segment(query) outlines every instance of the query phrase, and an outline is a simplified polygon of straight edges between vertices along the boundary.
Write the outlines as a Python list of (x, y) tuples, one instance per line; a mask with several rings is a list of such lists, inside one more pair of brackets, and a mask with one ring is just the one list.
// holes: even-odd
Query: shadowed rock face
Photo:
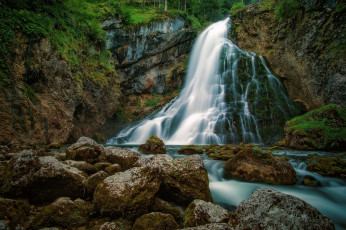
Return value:
[(196, 36), (196, 31), (189, 28), (186, 21), (178, 17), (178, 18), (166, 20), (162, 22), (154, 22), (136, 29), (128, 30), (123, 29), (119, 21), (113, 20), (108, 20), (103, 23), (103, 27), (107, 31), (108, 41), (107, 47), (112, 53), (115, 60), (117, 72), (121, 80), (121, 86), (123, 93), (128, 94), (154, 93), (161, 94), (166, 92), (173, 87), (174, 88), (181, 86), (184, 74), (180, 73), (181, 67), (186, 58), (186, 56), (189, 52), (193, 41)]
[(230, 219), (228, 223), (236, 229), (311, 229), (309, 230), (316, 229), (335, 229), (333, 224), (327, 217), (322, 215), (318, 210), (309, 204), (293, 196), (284, 194), (273, 189), (259, 188), (253, 192), (250, 198), (240, 203), (238, 207), (233, 213), (232, 217)]
[(289, 95), (293, 99), (301, 102), (306, 106), (308, 110), (316, 108), (330, 103), (334, 103), (345, 107), (346, 90), (345, 63), (345, 53), (344, 49), (345, 35), (345, 16), (344, 12), (336, 12), (335, 7), (335, 1), (328, 1), (316, 0), (310, 1), (304, 0), (300, 0), (301, 6), (297, 15), (285, 20), (280, 21), (275, 18), (274, 10), (263, 10), (260, 3), (249, 7), (240, 13), (231, 17), (237, 36), (237, 44), (240, 48), (258, 53), (267, 58), (271, 67), (283, 80)]

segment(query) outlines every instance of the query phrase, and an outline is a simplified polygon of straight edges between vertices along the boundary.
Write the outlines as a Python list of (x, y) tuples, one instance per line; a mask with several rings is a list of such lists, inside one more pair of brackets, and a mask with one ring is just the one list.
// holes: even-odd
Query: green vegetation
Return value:
[(275, 14), (278, 18), (283, 19), (287, 19), (291, 17), (292, 17), (298, 13), (299, 13), (299, 9), (300, 5), (299, 3), (294, 1), (295, 0), (283, 0), (276, 6), (275, 10)]
[(231, 14), (239, 12), (239, 10), (243, 9), (245, 6), (242, 2), (239, 2), (234, 4), (229, 12)]
[(160, 98), (156, 95), (155, 98), (150, 98), (146, 101), (144, 105), (147, 106), (155, 106), (160, 102)]
[(314, 172), (316, 172), (322, 175), (327, 176), (346, 177), (346, 161), (343, 159), (339, 157), (322, 157), (314, 156), (309, 158), (309, 164), (307, 168), (307, 170)]
[(339, 109), (334, 103), (329, 105), (325, 106), (307, 113), (301, 116), (293, 118), (292, 120), (286, 122), (286, 135), (293, 136), (299, 136), (303, 146), (301, 146), (302, 148), (323, 149), (341, 149), (345, 146), (346, 142), (346, 109)]

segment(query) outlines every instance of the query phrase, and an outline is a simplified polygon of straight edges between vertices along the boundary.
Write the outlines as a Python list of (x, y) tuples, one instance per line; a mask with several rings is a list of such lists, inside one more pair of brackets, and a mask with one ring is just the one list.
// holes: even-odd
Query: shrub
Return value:
[(295, 0), (283, 0), (277, 5), (275, 9), (275, 16), (281, 19), (287, 19), (296, 15), (299, 11), (300, 4), (299, 3), (294, 1)]
[(234, 4), (229, 12), (231, 14), (235, 12), (240, 10), (241, 9), (245, 7), (245, 5), (241, 2), (237, 3)]

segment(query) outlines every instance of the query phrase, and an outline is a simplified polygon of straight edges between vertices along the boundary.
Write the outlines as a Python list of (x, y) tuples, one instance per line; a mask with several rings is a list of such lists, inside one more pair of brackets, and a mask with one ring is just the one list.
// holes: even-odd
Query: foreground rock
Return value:
[(35, 218), (31, 224), (35, 229), (39, 229), (41, 227), (53, 227), (57, 226), (62, 227), (75, 227), (83, 225), (87, 223), (89, 219), (89, 215), (93, 212), (93, 206), (92, 204), (80, 199), (73, 201), (70, 198), (64, 197), (58, 199), (51, 204), (45, 207)]
[(143, 167), (130, 169), (124, 172), (120, 172), (108, 177), (101, 183), (97, 187), (94, 192), (93, 201), (97, 210), (103, 215), (114, 217), (122, 216), (131, 219), (137, 217), (146, 213), (153, 202), (155, 194), (158, 192), (161, 182), (161, 174), (159, 168), (151, 166), (147, 166)]
[(226, 223), (228, 220), (230, 216), (229, 217), (229, 212), (223, 208), (210, 202), (206, 202), (202, 200), (194, 200), (188, 207), (186, 210), (184, 227), (193, 227), (201, 225), (203, 225), (211, 223)]
[(182, 205), (187, 205), (191, 203), (194, 199), (199, 199), (207, 201), (211, 201), (211, 194), (209, 189), (209, 185), (208, 174), (203, 162), (199, 155), (194, 155), (179, 159), (174, 159), (168, 155), (157, 155), (152, 158), (150, 164), (159, 166), (162, 170), (163, 181), (159, 192), (159, 196), (165, 200), (173, 201), (175, 203)]
[(213, 224), (208, 224), (195, 227), (189, 227), (182, 229), (185, 230), (233, 230), (233, 228), (229, 225), (225, 223), (211, 223)]
[(335, 229), (333, 223), (326, 217), (321, 214), (317, 209), (305, 202), (293, 196), (284, 194), (273, 189), (259, 188), (253, 192), (250, 198), (240, 203), (238, 207), (233, 213), (232, 217), (229, 222), (229, 224), (238, 230), (243, 229), (311, 229), (309, 230), (318, 229), (330, 230)]
[(72, 145), (67, 149), (66, 154), (66, 158), (68, 159), (80, 161), (85, 161), (92, 164), (101, 161), (105, 161), (106, 159), (106, 152), (103, 146), (97, 143), (97, 142), (90, 138), (86, 137), (80, 137), (77, 142)]
[(177, 223), (182, 226), (184, 217), (183, 214), (183, 210), (178, 208), (172, 204), (159, 198), (155, 198), (154, 202), (151, 208), (152, 211), (156, 212), (160, 212), (172, 215)]
[(290, 163), (285, 160), (281, 159), (275, 157), (269, 152), (264, 151), (257, 147), (253, 147), (249, 144), (247, 147), (225, 163), (224, 174), (226, 178), (230, 178), (235, 179), (242, 180), (250, 182), (259, 182), (271, 184), (294, 184), (296, 181), (296, 175), (295, 171)]
[(287, 147), (292, 148), (306, 150), (339, 150), (341, 151), (345, 150), (346, 144), (346, 120), (345, 113), (346, 109), (341, 110), (335, 105), (331, 104), (312, 111), (301, 116), (293, 118), (292, 120), (286, 122), (285, 131)]
[(85, 183), (87, 195), (88, 196), (92, 197), (94, 192), (94, 191), (98, 185), (99, 184), (107, 177), (109, 176), (106, 172), (102, 171), (100, 171), (96, 173), (88, 177), (88, 178)]
[(163, 141), (161, 139), (154, 135), (152, 135), (146, 142), (146, 143), (139, 146), (139, 151), (141, 151), (145, 154), (165, 154), (166, 152), (166, 148)]
[(84, 193), (84, 183), (86, 179), (86, 174), (57, 160), (56, 158), (50, 156), (44, 157), (38, 157), (35, 151), (27, 150), (15, 155), (4, 169), (4, 177), (1, 178), (2, 182), (1, 193), (11, 197), (29, 197), (34, 202), (42, 203), (46, 202), (50, 202), (59, 197), (65, 196), (73, 198), (83, 197)]
[(167, 230), (172, 230), (177, 229), (180, 227), (179, 226), (174, 219), (172, 215), (158, 212), (151, 212), (153, 213), (146, 214), (137, 219), (134, 224), (132, 230), (160, 230), (158, 229)]
[(99, 170), (96, 167), (84, 161), (79, 161), (69, 160), (65, 160), (67, 161), (62, 162), (72, 167), (74, 167), (80, 170), (81, 171), (86, 173), (90, 175), (95, 173)]
[(119, 164), (122, 170), (126, 170), (132, 167), (134, 167), (134, 165), (138, 160), (140, 157), (140, 155), (136, 152), (130, 149), (125, 149), (118, 147), (106, 147), (106, 155), (107, 161), (113, 164), (115, 163)]
[(16, 229), (16, 227), (21, 228), (24, 224), (28, 217), (30, 209), (29, 202), (28, 202), (24, 200), (16, 200), (0, 198), (0, 220), (4, 220), (5, 226), (10, 228), (11, 229)]

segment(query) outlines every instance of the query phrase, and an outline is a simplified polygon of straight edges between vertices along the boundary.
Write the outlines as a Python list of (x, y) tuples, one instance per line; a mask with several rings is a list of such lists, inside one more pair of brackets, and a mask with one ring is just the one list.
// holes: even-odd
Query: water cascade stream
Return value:
[(124, 129), (115, 137), (108, 140), (107, 144), (140, 144), (154, 134), (163, 139), (166, 144), (176, 145), (195, 144), (218, 144), (246, 142), (257, 143), (265, 143), (276, 138), (282, 131), (284, 121), (295, 115), (296, 111), (294, 104), (287, 96), (283, 85), (270, 71), (262, 57), (252, 52), (243, 51), (227, 38), (230, 22), (228, 18), (210, 26), (201, 33), (195, 43), (191, 55), (184, 87), (179, 96), (161, 109), (141, 121), (131, 125)]

